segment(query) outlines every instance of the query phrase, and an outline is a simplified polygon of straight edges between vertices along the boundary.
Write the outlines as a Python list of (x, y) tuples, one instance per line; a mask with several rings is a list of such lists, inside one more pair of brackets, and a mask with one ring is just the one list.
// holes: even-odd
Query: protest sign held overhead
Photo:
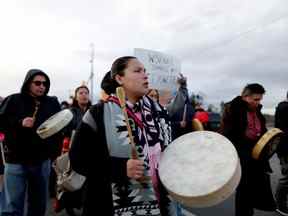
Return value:
[(149, 74), (149, 83), (151, 87), (160, 90), (164, 90), (175, 91), (177, 87), (176, 88), (176, 83), (177, 77), (181, 71), (181, 68), (180, 61), (176, 58), (170, 55), (165, 54), (160, 52), (149, 50), (136, 48), (134, 51), (135, 56), (143, 63), (146, 69)]

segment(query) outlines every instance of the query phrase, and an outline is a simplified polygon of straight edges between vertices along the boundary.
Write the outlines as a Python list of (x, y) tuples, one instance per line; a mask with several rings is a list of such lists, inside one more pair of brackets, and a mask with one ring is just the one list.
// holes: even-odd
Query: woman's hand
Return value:
[(136, 159), (129, 159), (127, 162), (127, 176), (130, 178), (137, 180), (141, 178), (142, 176), (143, 178), (144, 170), (144, 161)]

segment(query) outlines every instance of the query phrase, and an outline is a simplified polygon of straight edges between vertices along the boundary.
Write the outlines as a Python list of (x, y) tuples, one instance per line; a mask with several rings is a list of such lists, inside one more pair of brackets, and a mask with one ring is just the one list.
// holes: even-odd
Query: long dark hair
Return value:
[[(77, 96), (78, 91), (83, 88), (87, 90), (88, 92), (89, 93), (90, 93), (89, 89), (86, 85), (82, 85), (78, 87), (75, 89), (75, 90), (73, 99), (71, 107), (75, 107), (80, 108), (78, 102), (76, 98)], [(87, 104), (87, 110), (91, 105), (91, 101), (89, 100)]]
[(111, 95), (109, 94), (115, 93), (116, 89), (116, 88), (120, 86), (115, 79), (115, 77), (117, 74), (121, 76), (125, 75), (124, 74), (124, 71), (127, 67), (128, 64), (131, 59), (137, 59), (136, 57), (132, 56), (124, 56), (115, 60), (112, 65), (111, 70), (107, 72), (102, 80), (101, 84), (101, 88), (108, 94)]

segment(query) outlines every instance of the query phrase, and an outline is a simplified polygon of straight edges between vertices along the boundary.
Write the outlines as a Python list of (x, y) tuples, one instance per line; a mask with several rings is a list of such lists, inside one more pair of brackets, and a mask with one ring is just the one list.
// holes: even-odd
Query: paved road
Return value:
[[(234, 214), (234, 193), (231, 197), (219, 205), (208, 208), (200, 209), (191, 209), (190, 211), (196, 216), (215, 216), (213, 215), (222, 216), (233, 216)], [(279, 161), (276, 155), (274, 155), (270, 162), (273, 170), (271, 181), (271, 182), (274, 193), (275, 191), (276, 185), (278, 180), (280, 176), (279, 163)], [(254, 216), (279, 216), (279, 214), (275, 212), (271, 212), (259, 211), (256, 210)], [(187, 216), (189, 215), (188, 213)]]
[[(231, 196), (231, 197), (224, 202), (216, 206), (215, 206), (208, 208), (191, 209), (188, 211), (185, 210), (185, 215), (190, 216), (216, 216), (214, 215), (221, 216), (233, 216), (234, 214), (234, 195)], [(271, 182), (273, 190), (274, 192), (276, 187), (277, 181), (279, 179), (280, 175), (279, 166), (279, 162), (276, 156), (274, 156), (271, 160), (271, 164), (273, 171)], [(279, 214), (275, 212), (256, 211), (254, 215), (255, 216), (279, 216)], [(47, 211), (47, 216), (69, 216), (64, 212), (66, 211), (63, 211), (57, 214), (53, 213), (52, 209), (50, 207), (48, 213)]]

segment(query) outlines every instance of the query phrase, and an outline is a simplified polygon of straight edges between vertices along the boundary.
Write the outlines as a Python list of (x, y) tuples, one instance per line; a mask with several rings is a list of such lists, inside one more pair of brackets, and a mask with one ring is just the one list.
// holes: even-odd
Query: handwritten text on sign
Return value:
[(140, 49), (135, 49), (134, 51), (135, 55), (144, 65), (146, 69), (149, 74), (149, 83), (151, 88), (155, 88), (159, 90), (164, 90), (175, 91), (176, 89), (176, 85), (177, 75), (180, 73), (181, 69), (180, 61), (174, 57), (166, 54), (150, 50)]

